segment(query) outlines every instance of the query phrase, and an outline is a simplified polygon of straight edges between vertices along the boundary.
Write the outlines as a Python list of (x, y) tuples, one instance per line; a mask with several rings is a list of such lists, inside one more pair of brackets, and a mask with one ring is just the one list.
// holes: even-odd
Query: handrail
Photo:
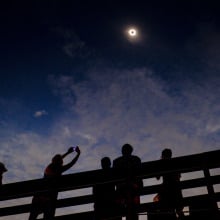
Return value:
[[(113, 168), (111, 173), (107, 175), (103, 170), (98, 170), (88, 171), (72, 174), (64, 175), (57, 179), (38, 179), (2, 185), (0, 192), (0, 201), (22, 198), (33, 196), (37, 192), (43, 192), (49, 190), (55, 189), (60, 192), (83, 188), (92, 187), (96, 184), (106, 182), (118, 182), (124, 180), (127, 176), (119, 175)], [(169, 161), (157, 160), (156, 161), (144, 162), (137, 174), (139, 178), (145, 179), (152, 178), (170, 172), (179, 172), (184, 173), (196, 171), (203, 171), (206, 169), (220, 168), (220, 150), (216, 150), (197, 154), (173, 158)], [(220, 184), (220, 175), (210, 176), (208, 179), (205, 177), (181, 181), (181, 189), (187, 189), (205, 186), (211, 187), (215, 184)], [(83, 204), (93, 203), (93, 195), (86, 195), (71, 198), (59, 199), (57, 206), (59, 208)], [(29, 212), (30, 208), (30, 204), (22, 204), (8, 207), (0, 208), (0, 216), (4, 216)], [(145, 186), (140, 194), (143, 196), (157, 193), (160, 187), (160, 184), (150, 186)], [(81, 219), (85, 218), (89, 219), (87, 215), (92, 215), (93, 211), (91, 211), (56, 217), (56, 219), (70, 219), (70, 216), (74, 215), (77, 220), (77, 215)], [(185, 205), (190, 205), (196, 198), (200, 199), (211, 195), (204, 195), (200, 196), (183, 198)], [(140, 212), (144, 212), (151, 208), (156, 204), (150, 203), (140, 204)], [(215, 202), (220, 201), (220, 193), (215, 193), (211, 196), (214, 198)]]

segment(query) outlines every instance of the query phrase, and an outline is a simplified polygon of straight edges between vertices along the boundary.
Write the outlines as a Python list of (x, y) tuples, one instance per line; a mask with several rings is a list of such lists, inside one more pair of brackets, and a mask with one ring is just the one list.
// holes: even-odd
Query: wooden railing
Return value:
[[(177, 171), (183, 174), (198, 171), (203, 171), (204, 176), (180, 181), (182, 190), (196, 189), (198, 187), (205, 187), (208, 193), (204, 193), (200, 195), (191, 195), (184, 198), (184, 205), (187, 210), (191, 211), (190, 207), (197, 207), (196, 211), (207, 210), (212, 213), (215, 212), (214, 216), (219, 215), (218, 207), (218, 203), (220, 203), (220, 192), (216, 192), (215, 190), (220, 184), (220, 174), (216, 175), (211, 175), (210, 170), (218, 168), (220, 169), (220, 150), (205, 152), (204, 153), (174, 158), (169, 161), (165, 161), (159, 160), (142, 163), (142, 166), (137, 175), (141, 178), (146, 181), (169, 172), (171, 173)], [(61, 192), (92, 187), (96, 184), (106, 182), (119, 182), (125, 179), (126, 177), (120, 175), (113, 171), (111, 175), (106, 175), (103, 170), (95, 170), (72, 174), (64, 175), (55, 181), (54, 179), (39, 179), (7, 184), (3, 185), (0, 190), (0, 201), (30, 197), (34, 195), (37, 192), (43, 192), (48, 190), (55, 189)], [(60, 199), (58, 201), (57, 208), (61, 208), (70, 207), (78, 205), (84, 205), (93, 203), (93, 194), (78, 196)], [(30, 204), (21, 204), (17, 205), (11, 205), (7, 207), (0, 208), (0, 217), (20, 214), (30, 212)], [(94, 214), (92, 209), (91, 211), (83, 211), (78, 213), (74, 213), (66, 215), (56, 216), (56, 219), (66, 220), (71, 219), (78, 219), (82, 220), (87, 219), (92, 219)], [(138, 210), (140, 215), (153, 212), (157, 209), (157, 205), (151, 201), (142, 202)], [(160, 190), (160, 184), (156, 184), (154, 185), (145, 185), (141, 193), (141, 196), (154, 195)], [(212, 220), (212, 217), (208, 219)]]

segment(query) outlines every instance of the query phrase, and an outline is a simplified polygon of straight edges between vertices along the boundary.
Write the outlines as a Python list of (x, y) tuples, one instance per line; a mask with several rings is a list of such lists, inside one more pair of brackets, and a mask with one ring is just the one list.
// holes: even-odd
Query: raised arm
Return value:
[[(79, 147), (77, 146), (75, 150), (77, 154), (72, 160), (71, 162), (66, 164), (67, 165), (63, 165), (62, 170), (62, 172), (64, 172), (72, 167), (77, 161), (79, 157), (81, 152), (80, 151)], [(63, 158), (69, 154), (73, 152), (73, 148), (70, 149), (69, 147), (69, 150), (62, 156)]]
[(62, 159), (66, 157), (66, 156), (74, 151), (73, 147), (70, 147), (67, 152), (62, 155)]

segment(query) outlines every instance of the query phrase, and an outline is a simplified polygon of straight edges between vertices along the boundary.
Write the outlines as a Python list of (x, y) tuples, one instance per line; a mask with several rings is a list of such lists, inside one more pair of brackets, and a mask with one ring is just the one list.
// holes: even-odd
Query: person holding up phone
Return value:
[[(54, 219), (56, 207), (56, 203), (58, 194), (58, 192), (53, 190), (54, 191), (50, 191), (36, 194), (33, 198), (32, 200), (32, 204), (31, 211), (29, 216), (29, 220), (36, 220), (38, 215), (41, 213), (44, 213), (44, 219), (46, 220), (50, 220)], [(62, 155), (61, 154), (57, 154), (53, 157), (51, 162), (46, 168), (44, 172), (44, 178), (52, 178), (61, 176), (63, 172), (64, 172), (71, 168), (77, 161), (81, 153), (79, 148), (78, 146), (74, 148), (70, 147), (67, 152)], [(63, 164), (63, 159), (74, 151), (77, 153), (75, 157), (68, 163), (64, 165)]]

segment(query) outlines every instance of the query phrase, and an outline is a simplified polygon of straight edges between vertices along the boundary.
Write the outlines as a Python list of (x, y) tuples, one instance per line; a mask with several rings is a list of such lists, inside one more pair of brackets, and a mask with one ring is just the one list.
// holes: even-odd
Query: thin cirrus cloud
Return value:
[(39, 110), (35, 112), (34, 115), (35, 118), (42, 118), (40, 117), (44, 116), (48, 114), (47, 111), (43, 110)]
[[(109, 156), (112, 160), (121, 155), (121, 146), (125, 143), (131, 143), (134, 147), (134, 154), (140, 156), (143, 162), (160, 159), (161, 150), (165, 147), (172, 147), (174, 156), (179, 156), (219, 149), (220, 136), (219, 131), (219, 98), (220, 90), (218, 86), (219, 78), (208, 79), (199, 83), (187, 80), (178, 85), (178, 95), (171, 84), (163, 80), (147, 68), (129, 70), (107, 69), (96, 68), (88, 72), (87, 80), (75, 82), (72, 76), (50, 76), (49, 80), (56, 94), (63, 102), (66, 111), (54, 120), (52, 128), (47, 136), (30, 131), (17, 130), (17, 127), (10, 124), (10, 133), (7, 133), (7, 137), (1, 137), (1, 156), (0, 160), (6, 164), (8, 171), (4, 176), (4, 183), (20, 181), (37, 178), (41, 178), (45, 167), (50, 162), (53, 155), (59, 153), (63, 153), (72, 145), (79, 145), (82, 153), (78, 161), (69, 172), (71, 173), (96, 169), (100, 168), (100, 159), (104, 156)], [(72, 158), (71, 154), (64, 162), (68, 162)]]
[(85, 42), (81, 40), (79, 36), (71, 29), (60, 27), (62, 26), (57, 26), (57, 27), (50, 30), (53, 32), (59, 37), (63, 40), (63, 42), (61, 46), (61, 50), (68, 56), (71, 58), (74, 58), (79, 57), (83, 59), (84, 58), (86, 58), (90, 55), (91, 51), (89, 51)]
[[(7, 127), (1, 128), (1, 161), (5, 163), (9, 170), (6, 174), (5, 182), (19, 181), (41, 177), (44, 167), (50, 162), (53, 155), (57, 153), (63, 153), (71, 146), (79, 145), (82, 151), (79, 161), (70, 172), (76, 172), (100, 168), (100, 159), (104, 156), (109, 156), (112, 160), (121, 154), (121, 146), (125, 143), (131, 143), (134, 147), (134, 153), (140, 156), (143, 162), (159, 159), (161, 151), (165, 146), (173, 149), (174, 157), (218, 149), (220, 140), (219, 129), (219, 96), (220, 92), (216, 82), (218, 78), (199, 83), (187, 81), (178, 86), (179, 90), (177, 95), (172, 90), (172, 85), (160, 79), (147, 68), (130, 70), (104, 69), (95, 69), (88, 72), (87, 80), (75, 82), (71, 76), (50, 76), (49, 80), (57, 95), (63, 102), (64, 109), (62, 113), (54, 119), (50, 131), (47, 135), (21, 129), (11, 123)], [(43, 111), (38, 115), (44, 115)]]
[[(138, 154), (143, 156), (143, 160), (152, 159), (157, 155), (163, 146), (169, 146), (174, 148), (174, 154), (180, 155), (192, 153), (196, 153), (217, 148), (217, 140), (219, 140), (219, 134), (215, 132), (211, 134), (206, 129), (207, 125), (215, 127), (214, 121), (218, 120), (216, 113), (219, 107), (218, 100), (219, 88), (214, 86), (211, 89), (209, 84), (214, 85), (212, 81), (199, 84), (189, 80), (180, 85), (178, 97), (175, 93), (168, 93), (172, 90), (171, 85), (158, 78), (147, 69), (122, 70), (92, 70), (89, 75), (89, 80), (75, 84), (71, 76), (62, 76), (57, 79), (53, 78), (54, 86), (60, 90), (60, 95), (66, 105), (69, 105), (68, 101), (74, 93), (74, 100), (69, 107), (78, 117), (75, 121), (79, 129), (87, 135), (94, 137), (98, 142), (102, 140), (104, 145), (101, 149), (118, 149), (124, 142), (130, 142), (136, 146)], [(100, 150), (99, 146), (92, 143), (97, 151)], [(69, 94), (70, 97), (62, 97), (62, 94)], [(117, 153), (112, 151), (113, 155)], [(209, 108), (210, 104), (213, 108)], [(190, 148), (186, 150), (186, 146)], [(155, 151), (154, 155), (151, 154)]]

